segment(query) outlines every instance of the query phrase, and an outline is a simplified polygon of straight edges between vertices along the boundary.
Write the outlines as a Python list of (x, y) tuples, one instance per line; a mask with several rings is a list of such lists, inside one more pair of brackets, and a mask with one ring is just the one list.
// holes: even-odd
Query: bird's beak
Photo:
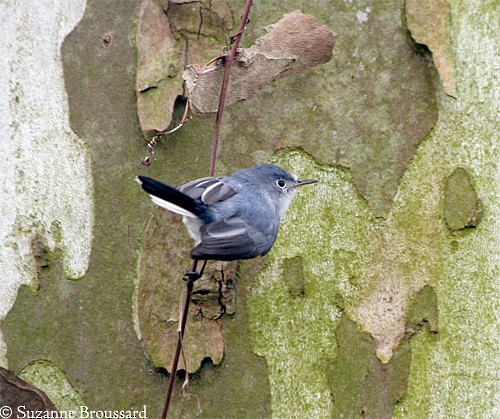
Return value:
[(296, 188), (300, 186), (301, 186), (318, 182), (318, 180), (300, 180), (291, 187)]

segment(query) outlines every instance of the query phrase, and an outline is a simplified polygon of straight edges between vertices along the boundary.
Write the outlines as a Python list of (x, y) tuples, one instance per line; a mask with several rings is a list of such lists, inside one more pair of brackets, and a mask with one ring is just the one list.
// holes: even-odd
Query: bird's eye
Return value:
[(276, 183), (278, 187), (282, 189), (285, 188), (286, 184), (287, 183), (283, 180), (281, 179), (276, 182)]

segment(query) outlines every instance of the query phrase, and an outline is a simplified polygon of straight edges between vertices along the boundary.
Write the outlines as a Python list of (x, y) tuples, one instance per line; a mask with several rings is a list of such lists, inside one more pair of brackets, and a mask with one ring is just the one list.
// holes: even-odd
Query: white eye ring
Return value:
[(284, 189), (286, 186), (286, 182), (284, 180), (280, 179), (276, 181), (277, 186), (281, 189)]

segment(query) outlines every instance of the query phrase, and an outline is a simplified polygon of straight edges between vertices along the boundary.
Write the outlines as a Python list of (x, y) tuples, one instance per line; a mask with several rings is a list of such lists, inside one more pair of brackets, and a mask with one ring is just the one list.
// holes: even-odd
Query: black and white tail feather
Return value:
[(137, 181), (142, 187), (144, 191), (148, 193), (154, 203), (168, 210), (186, 217), (195, 218), (199, 216), (201, 211), (195, 200), (187, 194), (181, 192), (177, 189), (147, 177), (142, 176), (138, 176)]

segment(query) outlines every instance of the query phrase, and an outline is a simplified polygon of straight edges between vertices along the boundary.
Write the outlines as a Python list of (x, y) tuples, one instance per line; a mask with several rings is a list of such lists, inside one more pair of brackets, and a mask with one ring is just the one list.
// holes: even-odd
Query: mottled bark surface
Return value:
[[(331, 61), (267, 85), (246, 100), (226, 109), (217, 174), (226, 175), (239, 168), (265, 162), (276, 162), (299, 177), (316, 178), (321, 182), (301, 192), (290, 208), (273, 251), (264, 259), (246, 261), (223, 271), (231, 273), (231, 293), (221, 297), (217, 281), (200, 285), (186, 338), (206, 346), (194, 358), (203, 365), (191, 378), (188, 397), (181, 397), (179, 379), (172, 406), (172, 417), (330, 417), (367, 415), (373, 417), (490, 417), (498, 414), (500, 225), (497, 116), (500, 93), (494, 58), (498, 6), (495, 1), (412, 2), (322, 1), (255, 2), (241, 46), (247, 49), (265, 34), (263, 28), (296, 9), (313, 16), (337, 35)], [(220, 54), (243, 9), (243, 1), (108, 2), (72, 0), (62, 7), (55, 1), (25, 8), (7, 4), (9, 13), (0, 12), (6, 59), (0, 63), (2, 130), (6, 158), (1, 160), (2, 263), (1, 362), (25, 380), (42, 389), (60, 410), (84, 404), (96, 410), (148, 409), (148, 417), (159, 417), (167, 381), (162, 350), (154, 352), (164, 323), (173, 324), (190, 242), (178, 220), (154, 207), (133, 180), (140, 173), (175, 185), (207, 174), (214, 118), (194, 119), (156, 147), (151, 169), (140, 166), (147, 136), (158, 124), (176, 124), (183, 114), (183, 103), (175, 104), (173, 116), (166, 110), (182, 91), (181, 74), (186, 64), (203, 63)], [(172, 45), (164, 43), (159, 30), (150, 34), (171, 61), (155, 63), (155, 48), (141, 56), (137, 24), (146, 4), (156, 8), (150, 25), (168, 21)], [(162, 100), (141, 112), (140, 97), (162, 89)], [(213, 330), (206, 336), (193, 325), (209, 317)], [(152, 123), (141, 131), (143, 117)], [(216, 262), (210, 272), (222, 272)]]

